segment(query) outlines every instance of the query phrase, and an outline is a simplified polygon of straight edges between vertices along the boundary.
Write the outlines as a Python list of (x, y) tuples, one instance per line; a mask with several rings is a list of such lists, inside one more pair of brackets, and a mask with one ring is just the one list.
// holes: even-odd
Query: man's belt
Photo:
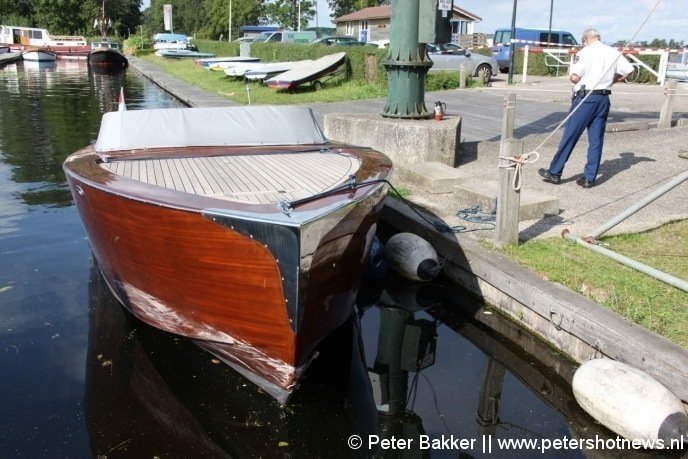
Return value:
[(591, 93), (594, 95), (609, 95), (613, 92), (609, 89), (603, 89), (599, 90), (593, 90), (591, 91), (585, 90), (583, 96), (588, 95), (586, 94)]

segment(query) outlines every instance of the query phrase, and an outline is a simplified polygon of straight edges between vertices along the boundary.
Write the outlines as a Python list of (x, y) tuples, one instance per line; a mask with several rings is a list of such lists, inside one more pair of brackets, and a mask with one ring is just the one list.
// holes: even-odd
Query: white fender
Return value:
[(677, 447), (676, 443), (688, 438), (688, 416), (681, 401), (661, 383), (642, 371), (623, 363), (609, 359), (595, 359), (585, 363), (578, 368), (573, 377), (572, 387), (575, 398), (582, 408), (599, 422), (617, 434), (630, 440), (663, 440), (656, 443), (657, 447)]
[(390, 238), (385, 245), (385, 256), (391, 269), (408, 279), (416, 281), (427, 281), (435, 277), (441, 269), (436, 251), (429, 243), (419, 236), (411, 233), (398, 233)]

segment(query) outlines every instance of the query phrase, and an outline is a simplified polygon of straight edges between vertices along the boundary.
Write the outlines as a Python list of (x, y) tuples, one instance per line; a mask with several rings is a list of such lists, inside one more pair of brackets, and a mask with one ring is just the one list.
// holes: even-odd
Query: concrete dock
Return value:
[[(664, 96), (662, 87), (645, 85), (617, 85), (612, 96), (611, 132), (606, 135), (602, 166), (596, 186), (585, 190), (574, 183), (582, 173), (587, 142), (583, 137), (572, 155), (559, 185), (544, 183), (537, 174), (538, 167), (547, 167), (562, 133), (549, 134), (564, 118), (568, 110), (570, 85), (565, 78), (534, 78), (526, 84), (505, 85), (505, 76), (499, 76), (488, 88), (426, 93), (426, 105), (438, 99), (448, 105), (448, 123), (454, 118), (461, 118), (460, 142), (454, 167), (444, 164), (426, 166), (414, 179), (413, 168), (401, 166), (400, 183), (413, 191), (409, 199), (428, 217), (450, 226), (463, 225), (470, 229), (472, 224), (457, 217), (457, 211), (478, 204), (484, 207), (489, 202), (498, 173), (498, 158), (504, 98), (511, 91), (517, 95), (514, 137), (523, 140), (526, 152), (537, 151), (540, 160), (523, 168), (523, 192), (556, 200), (559, 211), (535, 212), (519, 222), (519, 232), (521, 240), (559, 236), (564, 229), (583, 237), (677, 174), (688, 169), (688, 160), (680, 156), (688, 140), (688, 86), (680, 84), (674, 106), (674, 127), (663, 129), (650, 128), (658, 118)], [(497, 252), (484, 249), (478, 241), (493, 238), (492, 232), (439, 233), (399, 201), (389, 199), (383, 217), (390, 225), (417, 233), (430, 241), (447, 260), (444, 273), (494, 307), (579, 362), (604, 356), (622, 361), (642, 369), (663, 383), (684, 401), (688, 403), (688, 351), (560, 285), (549, 282)], [(673, 221), (688, 218), (688, 183), (685, 182), (613, 229), (610, 233), (643, 231)], [(132, 57), (129, 65), (190, 106), (234, 105), (219, 95), (208, 94), (191, 85), (177, 81), (152, 64)], [(383, 99), (315, 105), (310, 106), (322, 124), (330, 114), (378, 115), (384, 104)]]

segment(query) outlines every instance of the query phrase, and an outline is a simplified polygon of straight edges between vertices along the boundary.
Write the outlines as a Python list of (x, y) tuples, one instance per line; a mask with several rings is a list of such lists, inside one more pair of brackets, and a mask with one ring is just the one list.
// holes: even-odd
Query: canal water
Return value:
[(391, 277), (363, 284), (356, 316), (326, 341), (287, 407), (282, 407), (247, 381), (186, 340), (150, 328), (127, 314), (103, 285), (60, 167), (66, 156), (96, 139), (102, 113), (117, 109), (118, 92), (123, 88), (128, 109), (176, 107), (180, 103), (134, 71), (112, 75), (91, 72), (83, 61), (60, 61), (47, 67), (18, 63), (0, 68), (0, 411), (0, 458), (63, 458), (328, 457), (493, 457), (497, 458), (568, 457), (648, 457), (650, 453), (610, 449), (600, 442), (582, 451), (573, 441), (615, 438), (578, 408), (568, 382), (575, 367), (545, 345), (442, 281), (417, 286)]

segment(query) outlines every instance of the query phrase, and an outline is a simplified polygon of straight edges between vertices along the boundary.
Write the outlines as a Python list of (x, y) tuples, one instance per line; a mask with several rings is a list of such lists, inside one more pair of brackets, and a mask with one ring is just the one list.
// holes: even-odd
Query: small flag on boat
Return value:
[(121, 87), (119, 96), (118, 105), (118, 111), (126, 111), (126, 106), (124, 98), (123, 87)]

